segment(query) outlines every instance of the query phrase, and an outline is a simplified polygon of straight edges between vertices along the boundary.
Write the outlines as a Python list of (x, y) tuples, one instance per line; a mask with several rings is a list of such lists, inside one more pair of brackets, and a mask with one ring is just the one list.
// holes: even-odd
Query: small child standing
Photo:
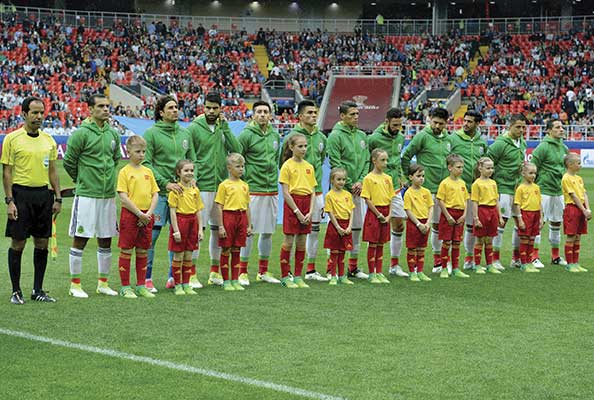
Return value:
[(544, 219), (542, 215), (541, 204), (542, 198), (540, 188), (535, 182), (537, 171), (536, 165), (525, 163), (522, 168), (522, 173), (523, 181), (516, 189), (514, 200), (514, 214), (519, 216), (514, 217), (520, 240), (520, 253), (521, 269), (523, 272), (536, 273), (541, 272), (532, 264), (535, 237), (540, 234)]
[[(133, 135), (126, 142), (126, 146), (129, 156), (129, 164), (120, 170), (116, 188), (122, 204), (120, 223), (120, 234), (118, 242), (120, 253), (118, 264), (122, 286), (120, 290), (120, 295), (126, 298), (135, 298), (139, 296), (149, 298), (156, 297), (145, 286), (147, 262), (147, 252), (151, 245), (151, 239), (153, 223), (153, 213), (157, 204), (159, 189), (152, 171), (141, 164), (145, 157), (146, 147), (146, 141), (141, 136)], [(135, 292), (130, 285), (130, 273), (131, 257), (134, 249), (136, 256), (136, 275), (137, 283)]]
[(424, 274), (424, 255), (427, 244), (428, 234), (431, 228), (431, 224), (434, 205), (433, 199), (430, 191), (422, 186), (424, 182), (424, 167), (418, 164), (412, 163), (409, 167), (408, 175), (412, 186), (405, 191), (404, 198), (404, 208), (407, 215), (406, 237), (407, 257), (408, 266), (410, 274), (409, 279), (414, 282), (427, 281), (431, 281), (431, 278)]
[[(239, 283), (240, 248), (245, 246), (247, 236), (251, 235), (251, 222), (249, 210), (250, 197), (248, 184), (241, 180), (244, 171), (245, 159), (240, 153), (230, 153), (226, 160), (229, 178), (219, 184), (215, 199), (219, 215), (218, 220), (223, 222), (219, 228), (219, 239), (218, 243), (222, 250), (220, 260), (221, 271), (223, 279), (223, 289), (227, 291), (246, 290)], [(231, 280), (229, 280), (229, 257), (231, 253)]]
[[(477, 274), (484, 274), (488, 272), (496, 274), (500, 272), (493, 266), (493, 249), (492, 245), (493, 239), (498, 233), (498, 227), (503, 225), (503, 219), (501, 215), (499, 203), (499, 196), (496, 182), (491, 177), (494, 171), (494, 163), (489, 157), (481, 157), (477, 162), (476, 167), (475, 176), (479, 176), (474, 182), (471, 188), (471, 198), (473, 209), (474, 220), (473, 229), (473, 234), (477, 239), (474, 248), (474, 269)], [(485, 256), (486, 268), (480, 265), (483, 248)]]
[(566, 270), (570, 272), (587, 272), (587, 269), (580, 266), (579, 262), (580, 246), (580, 236), (587, 233), (587, 223), (592, 217), (592, 213), (589, 206), (589, 199), (582, 178), (577, 174), (581, 167), (580, 156), (574, 153), (569, 153), (564, 160), (566, 171), (562, 179), (562, 187), (565, 203), (565, 207), (563, 217), (563, 229), (566, 236), (565, 251), (567, 263)]
[[(302, 134), (295, 134), (287, 138), (288, 142), (283, 156), (283, 164), (279, 173), (279, 181), (282, 186), (284, 200), (283, 217), (283, 226), (284, 240), (280, 251), (281, 285), (288, 288), (309, 288), (302, 277), (303, 264), (305, 259), (306, 241), (307, 236), (311, 231), (311, 217), (314, 204), (316, 182), (314, 167), (304, 159), (307, 149), (307, 138)], [(295, 267), (292, 279), (290, 275), (290, 254), (295, 242)]]
[(355, 206), (353, 202), (351, 193), (343, 189), (347, 178), (347, 172), (342, 168), (332, 168), (330, 175), (331, 190), (326, 195), (324, 209), (329, 218), (329, 221), (324, 242), (324, 247), (330, 251), (329, 266), (330, 277), (329, 285), (346, 284), (352, 285), (354, 282), (350, 281), (345, 273), (345, 266), (344, 264), (345, 252), (351, 250), (353, 246), (352, 241), (352, 230), (353, 210)]
[(175, 295), (193, 295), (197, 293), (188, 285), (192, 271), (192, 252), (198, 249), (199, 242), (202, 238), (202, 230), (200, 218), (200, 211), (204, 208), (198, 188), (191, 185), (194, 179), (194, 165), (192, 161), (185, 159), (178, 162), (176, 166), (176, 175), (182, 188), (182, 194), (172, 190), (168, 196), (168, 204), (170, 208), (170, 216), (171, 224), (168, 248), (173, 253), (172, 270), (175, 286)]
[[(441, 211), (441, 215), (439, 223), (439, 240), (442, 240), (441, 255), (441, 262), (442, 266), (452, 266), (451, 272), (453, 276), (465, 278), (469, 276), (462, 272), (459, 267), (460, 245), (464, 228), (466, 212), (466, 204), (469, 197), (465, 183), (461, 178), (464, 166), (464, 162), (462, 158), (455, 154), (451, 154), (446, 157), (447, 167), (451, 175), (444, 179), (440, 184), (436, 196)], [(449, 278), (449, 273), (448, 268), (443, 268), (440, 274), (440, 278)], [(451, 259), (450, 256), (450, 247), (451, 249)]]
[(372, 151), (371, 158), (374, 167), (372, 171), (363, 179), (362, 186), (361, 198), (365, 199), (368, 208), (365, 217), (363, 229), (363, 241), (368, 242), (368, 253), (367, 258), (369, 271), (369, 275), (368, 279), (370, 283), (390, 283), (388, 279), (383, 275), (383, 250), (384, 244), (390, 240), (390, 221), (392, 197), (395, 195), (391, 176), (383, 172), (387, 168), (388, 156), (387, 151), (377, 148)]

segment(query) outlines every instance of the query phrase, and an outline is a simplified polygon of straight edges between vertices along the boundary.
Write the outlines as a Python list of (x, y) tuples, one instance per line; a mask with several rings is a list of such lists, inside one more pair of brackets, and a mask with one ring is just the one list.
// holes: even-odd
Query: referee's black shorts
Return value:
[(13, 184), (12, 189), (13, 196), (17, 209), (17, 221), (8, 218), (5, 235), (19, 241), (25, 240), (31, 236), (38, 238), (48, 238), (51, 236), (52, 224), (52, 209), (54, 198), (48, 187), (29, 187), (16, 184)]

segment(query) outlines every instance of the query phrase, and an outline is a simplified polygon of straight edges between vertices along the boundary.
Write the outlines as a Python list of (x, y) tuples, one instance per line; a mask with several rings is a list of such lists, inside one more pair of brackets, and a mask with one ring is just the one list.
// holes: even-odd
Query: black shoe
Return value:
[(25, 304), (25, 299), (24, 301), (23, 295), (21, 291), (20, 291), (13, 292), (10, 301), (13, 304), (20, 305)]
[(48, 302), (52, 303), (56, 302), (56, 299), (51, 297), (45, 292), (42, 290), (38, 292), (32, 292), (31, 299), (35, 301), (44, 302)]

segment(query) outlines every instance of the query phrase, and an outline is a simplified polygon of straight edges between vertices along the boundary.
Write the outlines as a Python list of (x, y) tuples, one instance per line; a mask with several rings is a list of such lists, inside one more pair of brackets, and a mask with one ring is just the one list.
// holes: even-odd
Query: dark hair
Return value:
[(447, 155), (446, 160), (447, 166), (453, 166), (454, 164), (459, 162), (464, 163), (464, 161), (462, 157), (457, 154), (454, 153)]
[(424, 171), (424, 167), (420, 164), (415, 163), (411, 163), (409, 166), (408, 171), (408, 176), (413, 176), (415, 173), (420, 171)]
[(289, 136), (286, 142), (283, 147), (282, 159), (282, 163), (286, 162), (289, 159), (293, 156), (293, 153), (290, 147), (295, 144), (296, 140), (301, 138), (307, 141), (307, 139), (304, 134), (298, 133), (296, 133), (290, 136)]
[(510, 126), (515, 124), (516, 122), (520, 121), (527, 122), (527, 120), (525, 116), (523, 114), (519, 113), (517, 114), (512, 114), (509, 119), (509, 124)]
[(553, 118), (555, 119), (551, 119), (547, 120), (545, 130), (546, 131), (548, 132), (549, 131), (554, 127), (555, 122), (560, 122), (563, 124), (561, 120), (557, 118)]
[(164, 109), (166, 104), (171, 101), (173, 101), (177, 104), (179, 103), (178, 102), (176, 98), (170, 95), (165, 95), (160, 97), (159, 97), (155, 104), (154, 117), (155, 121), (161, 121), (162, 117), (161, 113)]
[(314, 101), (310, 100), (303, 100), (298, 104), (297, 113), (297, 114), (301, 114), (305, 109), (307, 107), (316, 107), (316, 105)]
[(209, 102), (218, 104), (219, 106), (223, 103), (219, 94), (215, 92), (209, 92), (205, 97), (205, 102), (207, 101)]
[(434, 117), (443, 119), (447, 121), (447, 120), (449, 117), (449, 111), (444, 108), (438, 107), (430, 111), (429, 116), (430, 117)]
[(91, 95), (88, 99), (87, 102), (87, 103), (89, 107), (92, 107), (96, 105), (96, 100), (99, 99), (108, 99), (106, 98), (108, 97), (103, 94), (97, 94), (99, 93)]
[(181, 159), (183, 160), (179, 160), (176, 164), (175, 171), (176, 177), (180, 178), (179, 177), (179, 175), (184, 166), (188, 164), (192, 164), (193, 166), (193, 162), (191, 160), (187, 159)]
[(256, 108), (260, 106), (265, 106), (268, 108), (269, 112), (273, 112), (272, 111), (271, 105), (267, 102), (262, 100), (257, 100), (259, 101), (254, 102), (252, 108), (253, 112), (255, 112)]
[(45, 110), (45, 104), (44, 104), (42, 99), (38, 97), (34, 96), (31, 96), (27, 97), (23, 100), (21, 108), (22, 108), (22, 113), (26, 114), (29, 112), (31, 103), (34, 102), (39, 102), (43, 105)]
[(478, 123), (482, 121), (482, 116), (478, 111), (474, 110), (469, 110), (465, 112), (464, 117), (468, 116), (473, 118), (475, 123)]
[(344, 101), (340, 104), (339, 109), (339, 114), (346, 114), (350, 108), (358, 108), (357, 103), (353, 101), (349, 100), (348, 101)]
[(386, 119), (390, 120), (391, 119), (398, 118), (402, 118), (403, 116), (402, 112), (400, 109), (396, 108), (391, 108), (387, 111), (386, 115)]

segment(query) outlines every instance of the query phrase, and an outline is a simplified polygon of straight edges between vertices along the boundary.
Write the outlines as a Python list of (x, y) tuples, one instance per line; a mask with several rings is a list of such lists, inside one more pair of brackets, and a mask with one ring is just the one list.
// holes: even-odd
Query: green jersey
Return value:
[(503, 194), (514, 195), (515, 189), (521, 178), (521, 168), (525, 160), (526, 146), (525, 140), (521, 137), (515, 141), (508, 133), (500, 136), (488, 147), (487, 156), (493, 160), (494, 166), (494, 172), (492, 179), (496, 181), (499, 194)]
[(251, 193), (278, 193), (278, 163), (280, 152), (280, 137), (278, 132), (269, 123), (266, 130), (264, 133), (255, 121), (251, 121), (244, 129), (239, 136), (238, 140), (241, 147), (241, 152), (244, 157), (246, 162), (244, 179), (249, 186)]
[(345, 185), (345, 190), (350, 191), (354, 183), (361, 183), (369, 171), (370, 154), (368, 148), (366, 134), (357, 128), (351, 128), (341, 122), (337, 122), (334, 126), (328, 138), (327, 145), (327, 151), (331, 168), (341, 167), (347, 171), (347, 177)]
[(317, 193), (322, 193), (323, 177), (322, 166), (326, 157), (326, 148), (327, 138), (316, 126), (311, 133), (299, 124), (297, 124), (289, 134), (283, 140), (283, 153), (290, 137), (295, 134), (300, 133), (306, 137), (308, 145), (305, 160), (309, 162), (314, 167), (317, 184), (315, 189)]
[(424, 167), (425, 179), (424, 186), (433, 194), (437, 193), (440, 182), (447, 177), (449, 173), (447, 168), (446, 157), (450, 152), (451, 144), (448, 138), (447, 130), (442, 131), (439, 135), (434, 134), (432, 128), (427, 126), (413, 137), (403, 153), (401, 165), (402, 171), (408, 171), (412, 157), (416, 155), (417, 163)]
[(116, 193), (116, 174), (117, 164), (121, 157), (121, 138), (116, 130), (106, 122), (101, 129), (91, 118), (87, 118), (75, 132), (69, 137), (63, 162), (64, 168), (76, 185), (76, 195), (85, 197), (105, 199), (115, 197)]
[(180, 126), (177, 122), (173, 123), (169, 123), (162, 121), (158, 121), (144, 133), (144, 138), (147, 143), (147, 147), (143, 164), (152, 170), (160, 190), (160, 195), (167, 196), (167, 184), (177, 181), (175, 169), (178, 161), (183, 159), (196, 160), (191, 138), (187, 130)]
[(561, 181), (565, 171), (564, 158), (569, 152), (568, 147), (564, 144), (562, 139), (555, 139), (547, 135), (543, 141), (539, 144), (533, 152), (531, 161), (537, 168), (537, 175), (536, 182), (540, 187), (542, 194), (550, 196), (559, 196), (563, 194), (562, 190)]
[(466, 134), (463, 129), (461, 129), (451, 134), (448, 138), (451, 144), (450, 153), (460, 155), (464, 161), (464, 166), (462, 178), (466, 184), (467, 188), (470, 194), (471, 187), (474, 181), (474, 172), (478, 159), (486, 155), (488, 149), (488, 145), (486, 141), (480, 137), (480, 135), (477, 131), (473, 137)]
[(216, 192), (219, 184), (228, 177), (228, 173), (226, 163), (226, 159), (229, 153), (240, 153), (240, 146), (238, 141), (229, 128), (227, 121), (217, 121), (215, 125), (210, 126), (207, 122), (205, 115), (201, 115), (194, 119), (187, 129), (192, 139), (194, 150), (196, 154), (195, 162), (197, 174), (197, 185), (201, 192)]
[(369, 149), (370, 153), (375, 149), (378, 148), (385, 150), (388, 155), (388, 161), (386, 170), (384, 172), (392, 177), (393, 186), (395, 190), (400, 189), (400, 182), (406, 179), (401, 169), (401, 155), (404, 145), (405, 139), (401, 132), (397, 132), (393, 134), (390, 133), (385, 123), (381, 123), (368, 138)]

